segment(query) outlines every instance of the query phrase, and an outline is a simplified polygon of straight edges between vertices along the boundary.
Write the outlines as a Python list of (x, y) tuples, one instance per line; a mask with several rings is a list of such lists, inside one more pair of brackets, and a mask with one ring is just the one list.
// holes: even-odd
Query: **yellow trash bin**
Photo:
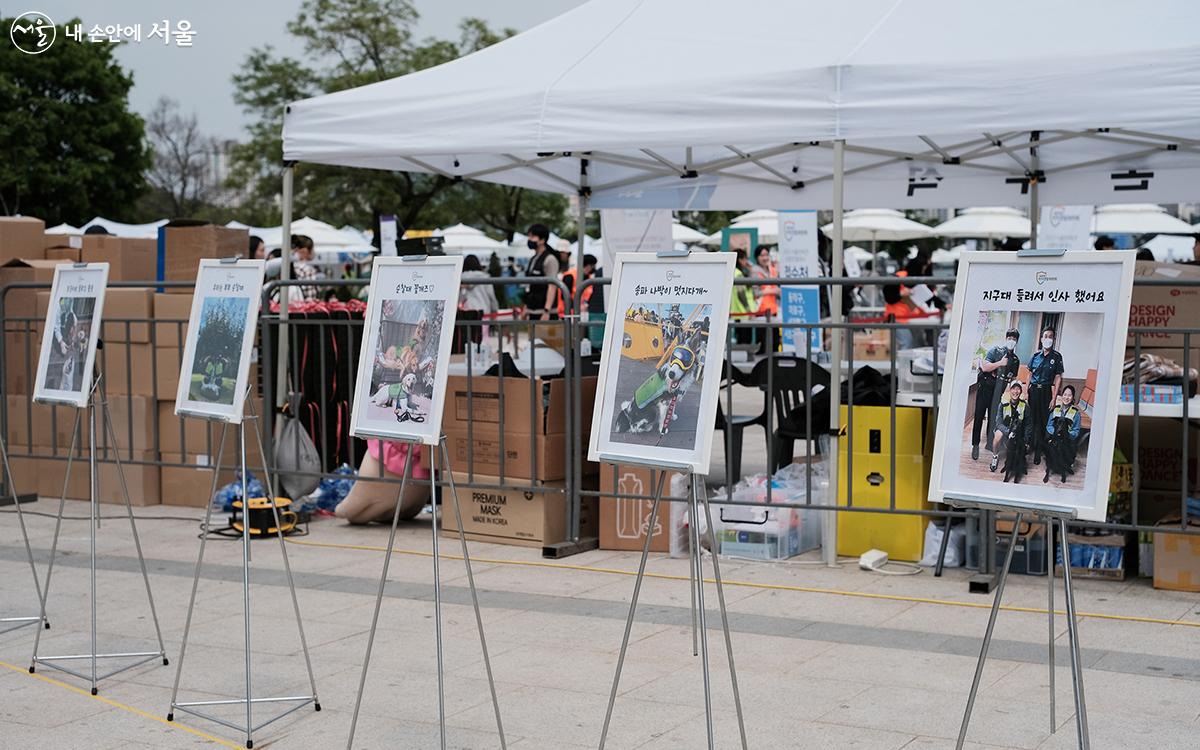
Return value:
[[(926, 501), (932, 448), (932, 428), (926, 430), (927, 416), (921, 408), (897, 407), (895, 418), (895, 476), (892, 476), (890, 407), (855, 406), (852, 434), (848, 433), (849, 422), (847, 406), (841, 406), (840, 418), (838, 504), (862, 508), (890, 508), (893, 483), (895, 487), (895, 506), (897, 510), (921, 510), (931, 507)], [(837, 549), (838, 555), (856, 557), (870, 549), (881, 549), (894, 560), (917, 561), (922, 557), (924, 534), (928, 516), (863, 512), (841, 512), (838, 518)]]

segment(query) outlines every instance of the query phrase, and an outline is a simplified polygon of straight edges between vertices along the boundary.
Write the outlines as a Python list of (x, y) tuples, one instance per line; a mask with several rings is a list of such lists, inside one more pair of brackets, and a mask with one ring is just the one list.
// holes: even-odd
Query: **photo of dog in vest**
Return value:
[(437, 354), (445, 305), (445, 301), (415, 300), (385, 300), (382, 305), (376, 349), (374, 353), (368, 413), (374, 419), (389, 415), (400, 423), (423, 423), (428, 419), (435, 380)]

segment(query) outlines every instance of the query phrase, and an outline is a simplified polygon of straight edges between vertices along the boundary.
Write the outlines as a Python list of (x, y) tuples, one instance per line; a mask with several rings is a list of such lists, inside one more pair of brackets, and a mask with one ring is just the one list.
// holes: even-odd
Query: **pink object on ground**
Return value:
[[(399, 477), (404, 475), (406, 462), (408, 459), (410, 444), (390, 441), (368, 440), (368, 451), (371, 456), (382, 463), (386, 471)], [(415, 479), (429, 479), (431, 475), (429, 470), (420, 463), (422, 447), (413, 445), (412, 451), (415, 459), (412, 464), (410, 478)], [(383, 459), (380, 458), (380, 445), (383, 445)]]

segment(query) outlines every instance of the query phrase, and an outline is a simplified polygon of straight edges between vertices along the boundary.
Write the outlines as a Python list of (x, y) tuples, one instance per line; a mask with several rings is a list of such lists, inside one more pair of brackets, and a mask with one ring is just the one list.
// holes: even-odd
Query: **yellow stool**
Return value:
[[(932, 437), (932, 430), (925, 431), (926, 418), (922, 408), (897, 407), (895, 418), (895, 477), (892, 476), (890, 407), (854, 406), (853, 435), (847, 435), (849, 423), (847, 406), (842, 406), (840, 416), (838, 504), (848, 506), (847, 497), (852, 498), (852, 508), (891, 508), (891, 485), (895, 485), (895, 509), (900, 510), (921, 510), (930, 508), (927, 497)], [(869, 512), (844, 512), (839, 514), (837, 530), (837, 554), (855, 558), (870, 549), (881, 549), (894, 560), (915, 561), (922, 557), (926, 516)]]

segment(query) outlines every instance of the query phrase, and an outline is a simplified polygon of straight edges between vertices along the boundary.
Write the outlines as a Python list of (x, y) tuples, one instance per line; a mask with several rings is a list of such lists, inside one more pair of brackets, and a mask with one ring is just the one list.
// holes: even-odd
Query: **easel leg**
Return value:
[(133, 539), (148, 599), (149, 606), (164, 666), (170, 664), (165, 652), (165, 647), (159, 620), (157, 614), (147, 569), (137, 529), (127, 482), (119, 455), (119, 451), (116, 447), (117, 443), (115, 430), (113, 426), (110, 412), (105, 398), (103, 402), (104, 419), (107, 433), (113, 447), (117, 473), (124, 499)]
[[(697, 568), (695, 555), (689, 555), (689, 576), (690, 592), (689, 607), (691, 616), (693, 656), (699, 656), (697, 613), (697, 581), (698, 577), (702, 579), (702, 572)], [(693, 515), (689, 520), (689, 525), (694, 525), (697, 521)], [(691, 542), (689, 534), (689, 547)]]
[[(1054, 524), (1052, 518), (1045, 518), (1046, 533), (1048, 593), (1048, 653), (1049, 675), (1050, 719), (1050, 734), (1056, 733), (1056, 698), (1055, 679), (1056, 675), (1055, 666), (1055, 633), (1054, 590), (1055, 586), (1054, 573)], [(1069, 565), (1069, 560), (1065, 559), (1063, 565)]]
[(475, 583), (459, 505), (456, 487), (454, 482), (446, 440), (443, 434), (439, 442), (443, 468), (446, 472), (453, 498), (453, 504), (460, 542), (468, 579), (477, 626), (480, 638), (482, 652), (494, 709), (501, 746), (502, 750), (507, 747), (501, 718), (501, 714), (483, 626), (477, 591)]
[[(65, 500), (72, 466), (81, 431), (81, 410), (76, 410), (75, 419), (66, 468), (64, 474), (62, 491), (58, 508), (48, 564), (47, 576), (40, 603), (39, 614), (44, 623), (46, 619), (46, 607), (50, 586), (65, 507)], [(30, 674), (35, 673), (36, 663), (39, 650), (42, 628), (38, 628), (29, 669)]]
[(708, 533), (711, 549), (715, 580), (729, 665), (732, 689), (739, 729), (741, 742), (743, 750), (748, 748), (742, 705), (735, 664), (727, 611), (723, 590), (723, 585), (719, 567), (719, 560), (710, 504), (707, 491), (703, 491), (701, 495), (706, 517)]
[(97, 448), (97, 419), (96, 386), (93, 386), (89, 408), (89, 423), (90, 445), (89, 458), (90, 480), (90, 501), (89, 505), (90, 517), (89, 531), (90, 551), (90, 601), (91, 623), (91, 692), (93, 696), (98, 694), (97, 675), (97, 631), (96, 536), (99, 525), (98, 500), (99, 491), (98, 470), (96, 454)]
[[(319, 699), (313, 670), (300, 610), (293, 573), (291, 568), (278, 507), (271, 496), (270, 500), (275, 526), (279, 531), (277, 535), (299, 635), (313, 698), (315, 711), (322, 711)], [(274, 486), (270, 476), (261, 429), (263, 423), (255, 412), (252, 399), (248, 399), (251, 404), (251, 415), (255, 422), (254, 430), (259, 456), (262, 462), (264, 488), (269, 494)]]
[(442, 621), (442, 608), (440, 570), (440, 561), (437, 496), (437, 481), (436, 476), (439, 462), (436, 455), (430, 457), (431, 474), (430, 479), (431, 496), (430, 496), (434, 585), (435, 601), (435, 631), (440, 743), (441, 750), (446, 750), (446, 734), (444, 688), (444, 663)]
[(351, 750), (363, 696), (377, 629), (377, 625), (391, 561), (400, 512), (406, 486), (411, 469), (413, 444), (410, 443), (408, 456), (402, 476), (385, 554), (365, 655), (347, 743), (347, 750)]
[(940, 577), (943, 573), (945, 557), (948, 549), (948, 544), (953, 520), (953, 516), (947, 516), (943, 530), (942, 538), (940, 544), (934, 572), (934, 577)]
[(247, 474), (247, 464), (245, 440), (245, 425), (244, 420), (239, 426), (239, 438), (238, 445), (241, 473), (242, 520), (243, 574), (244, 648), (246, 732), (246, 746), (249, 750), (253, 748), (252, 694), (251, 645), (250, 568), (250, 509)]
[(662, 470), (659, 477), (647, 528), (645, 533), (646, 537), (632, 595), (624, 633), (619, 653), (618, 660), (604, 722), (599, 747), (602, 750), (605, 746), (624, 661), (628, 646), (634, 617), (650, 549), (667, 472)]
[[(0, 453), (3, 459), (3, 477), (7, 477), (7, 485), (11, 492), (12, 498), (32, 575), (35, 587), (35, 593), (39, 602), (42, 602), (42, 587), (36, 571), (36, 566), (21, 505), (16, 488), (14, 476), (11, 469), (6, 443), (3, 436), (0, 436)], [(38, 617), (37, 628), (39, 631), (45, 622), (43, 612)]]
[(1090, 744), (1084, 692), (1082, 668), (1076, 615), (1070, 568), (1069, 545), (1065, 520), (1059, 518), (1059, 529), (1061, 541), (1062, 556), (1064, 561), (1064, 583), (1073, 683), (1076, 714), (1076, 723), (1079, 746), (1081, 750), (1089, 750)]
[(213, 478), (208, 496), (209, 501), (206, 505), (206, 512), (200, 540), (200, 544), (184, 627), (182, 640), (172, 692), (170, 710), (167, 715), (167, 721), (173, 721), (181, 676), (192, 620), (208, 532), (211, 527), (212, 507), (212, 498), (215, 494), (221, 469), (221, 458), (224, 454), (224, 446), (227, 434), (227, 424), (222, 424), (221, 432), (218, 442)]
[(706, 608), (704, 602), (704, 583), (701, 564), (698, 524), (698, 505), (696, 499), (698, 482), (694, 474), (689, 481), (690, 544), (693, 568), (697, 573), (697, 606), (700, 647), (701, 653), (706, 725), (709, 750), (714, 750), (715, 745), (714, 726), (712, 711), (710, 667), (708, 653)]
[(976, 668), (956, 746), (957, 750), (961, 750), (964, 745), (967, 732), (976, 697), (981, 680), (996, 620), (1017, 541), (1023, 515), (1017, 512), (1003, 567), (1000, 573), (995, 595)]

